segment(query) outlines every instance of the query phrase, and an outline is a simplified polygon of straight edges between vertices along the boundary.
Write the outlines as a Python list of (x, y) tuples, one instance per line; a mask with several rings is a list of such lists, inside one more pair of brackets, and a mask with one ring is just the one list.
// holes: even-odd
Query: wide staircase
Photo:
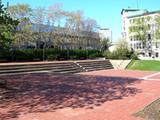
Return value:
[(109, 60), (97, 60), (93, 61), (84, 61), (76, 62), (76, 64), (80, 66), (85, 72), (92, 71), (102, 70), (109, 69), (113, 69), (113, 67)]
[(62, 73), (74, 73), (83, 72), (83, 70), (81, 69), (76, 65), (72, 62), (62, 62), (58, 63), (49, 63), (33, 64), (23, 64), (7, 65), (0, 65), (0, 75), (7, 75), (20, 74), (29, 73), (44, 72)]
[(18, 74), (33, 73), (44, 72), (61, 73), (77, 73), (91, 71), (101, 70), (108, 69), (112, 69), (113, 67), (109, 60), (99, 60), (95, 61), (89, 61), (65, 62), (50, 62), (26, 64), (27, 63), (21, 64), (4, 64), (0, 64), (0, 75), (11, 75)]

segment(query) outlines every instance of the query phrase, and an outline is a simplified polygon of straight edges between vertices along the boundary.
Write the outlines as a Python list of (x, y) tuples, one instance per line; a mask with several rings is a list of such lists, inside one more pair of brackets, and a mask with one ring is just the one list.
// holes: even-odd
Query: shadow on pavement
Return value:
[(29, 74), (25, 75), (5, 76), (0, 76), (0, 80), (4, 80), (7, 84), (7, 88), (11, 88), (4, 92), (0, 92), (0, 120), (4, 120), (16, 118), (21, 114), (24, 114), (38, 112), (53, 112), (59, 109), (62, 109), (66, 107), (70, 107), (74, 109), (79, 108), (92, 109), (96, 106), (101, 106), (104, 102), (121, 99), (125, 97), (131, 96), (141, 92), (142, 91), (134, 87), (134, 84), (142, 81), (133, 78), (111, 77), (84, 75), (61, 75), (48, 73), (40, 74)]

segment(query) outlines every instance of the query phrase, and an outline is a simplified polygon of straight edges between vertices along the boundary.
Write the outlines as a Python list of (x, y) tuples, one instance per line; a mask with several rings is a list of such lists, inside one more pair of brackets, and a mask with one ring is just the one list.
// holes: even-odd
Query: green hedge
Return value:
[(102, 53), (100, 51), (96, 50), (68, 50), (52, 49), (44, 49), (46, 50), (40, 49), (28, 49), (24, 50), (1, 50), (0, 53), (0, 61), (42, 61), (43, 59), (46, 60), (72, 60), (89, 59), (94, 59), (98, 57), (102, 57)]

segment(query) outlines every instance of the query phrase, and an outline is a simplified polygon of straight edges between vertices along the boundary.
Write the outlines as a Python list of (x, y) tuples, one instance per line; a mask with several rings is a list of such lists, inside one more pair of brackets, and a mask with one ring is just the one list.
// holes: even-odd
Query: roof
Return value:
[(121, 13), (122, 15), (124, 11), (127, 12), (129, 12), (140, 11), (140, 9), (133, 9), (130, 8), (126, 9), (122, 9)]
[(158, 11), (153, 11), (151, 12), (147, 11), (144, 13), (131, 16), (127, 17), (130, 18), (139, 17), (143, 16), (148, 15), (159, 13), (160, 13), (160, 10), (156, 10)]

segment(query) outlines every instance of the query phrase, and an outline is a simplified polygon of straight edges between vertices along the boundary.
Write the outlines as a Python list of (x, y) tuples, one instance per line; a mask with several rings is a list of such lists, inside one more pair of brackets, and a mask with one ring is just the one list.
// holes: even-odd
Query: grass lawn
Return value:
[(139, 70), (154, 71), (160, 71), (160, 61), (150, 60), (134, 60), (128, 65), (127, 69), (132, 70)]

